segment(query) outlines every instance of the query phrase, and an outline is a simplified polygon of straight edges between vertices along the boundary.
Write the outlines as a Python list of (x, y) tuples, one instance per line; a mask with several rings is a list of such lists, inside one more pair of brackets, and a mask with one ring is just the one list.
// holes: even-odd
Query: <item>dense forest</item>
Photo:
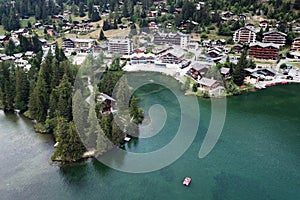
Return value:
[[(100, 155), (113, 147), (122, 143), (126, 133), (116, 124), (112, 113), (106, 114), (102, 113), (103, 104), (99, 103), (89, 108), (84, 99), (88, 93), (85, 88), (81, 88), (83, 92), (76, 91), (74, 97), (77, 106), (73, 109), (73, 95), (75, 80), (79, 68), (68, 61), (61, 49), (56, 46), (55, 52), (53, 55), (50, 50), (46, 58), (42, 63), (41, 57), (34, 58), (31, 62), (34, 63), (28, 72), (22, 68), (17, 67), (11, 62), (0, 62), (0, 102), (1, 108), (8, 112), (18, 110), (29, 118), (36, 120), (35, 128), (37, 132), (46, 133), (53, 133), (58, 144), (54, 155), (52, 159), (67, 162), (75, 161), (79, 160), (88, 147), (96, 150), (97, 155)], [(119, 59), (116, 59), (111, 66), (106, 69), (98, 85), (99, 92), (112, 95), (112, 90), (124, 73), (122, 70)], [(138, 108), (137, 99), (133, 97), (128, 97), (129, 91), (128, 84), (124, 81), (119, 87), (121, 92), (116, 95), (122, 102), (126, 100), (130, 101), (130, 109), (128, 112), (134, 123), (129, 123), (128, 131), (132, 132), (137, 130), (137, 124), (142, 122), (143, 114), (142, 110)], [(78, 120), (83, 120), (82, 125), (75, 124), (73, 120), (73, 113), (82, 117)], [(102, 130), (98, 130), (92, 123), (100, 124)], [(95, 123), (92, 117), (93, 113), (97, 113)], [(95, 64), (95, 70), (100, 66)], [(91, 56), (86, 59), (93, 59)], [(126, 99), (122, 98), (127, 95)], [(93, 60), (89, 62), (95, 63)], [(95, 103), (97, 98), (95, 96)]]

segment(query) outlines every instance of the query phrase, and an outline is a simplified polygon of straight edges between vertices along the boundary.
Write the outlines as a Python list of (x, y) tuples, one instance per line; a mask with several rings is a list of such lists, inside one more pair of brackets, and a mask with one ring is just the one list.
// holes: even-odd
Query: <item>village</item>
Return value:
[[(20, 43), (19, 36), (28, 37), (35, 33), (43, 32), (44, 38), (39, 39), (42, 46), (44, 60), (50, 49), (53, 53), (57, 44), (64, 50), (65, 55), (76, 65), (82, 64), (87, 54), (97, 56), (100, 52), (104, 52), (108, 67), (116, 55), (121, 58), (121, 62), (127, 62), (123, 70), (132, 71), (157, 71), (171, 75), (184, 82), (187, 76), (198, 85), (196, 92), (208, 92), (209, 96), (221, 96), (226, 94), (226, 88), (224, 83), (232, 78), (232, 69), (223, 63), (232, 63), (237, 64), (243, 51), (247, 48), (247, 59), (254, 63), (250, 68), (244, 68), (245, 77), (244, 84), (239, 89), (251, 87), (261, 89), (272, 85), (290, 82), (299, 82), (300, 78), (299, 70), (300, 64), (300, 36), (293, 39), (290, 49), (283, 48), (287, 43), (288, 35), (279, 31), (280, 22), (264, 19), (258, 20), (254, 17), (245, 14), (235, 15), (231, 12), (221, 12), (221, 23), (243, 21), (245, 25), (235, 31), (230, 38), (220, 36), (207, 38), (202, 35), (193, 33), (185, 33), (190, 26), (198, 26), (197, 22), (187, 20), (174, 29), (175, 24), (169, 23), (164, 24), (155, 22), (157, 17), (170, 14), (168, 9), (155, 1), (155, 10), (151, 10), (146, 14), (149, 20), (147, 30), (139, 27), (134, 31), (131, 29), (133, 21), (125, 21), (117, 26), (119, 33), (107, 36), (106, 41), (87, 36), (92, 33), (101, 31), (98, 24), (93, 23), (91, 19), (85, 18), (81, 20), (69, 20), (71, 12), (66, 10), (60, 15), (53, 15), (52, 20), (61, 24), (59, 29), (54, 25), (44, 25), (39, 22), (33, 23), (33, 30), (22, 28), (16, 31), (12, 31), (10, 35), (0, 35), (0, 47), (3, 48), (12, 40), (17, 47)], [(29, 70), (31, 66), (29, 61), (37, 55), (31, 51), (10, 55), (0, 53), (0, 62), (10, 60), (20, 67)], [(221, 65), (218, 69), (221, 77), (206, 77), (211, 68)], [(107, 9), (100, 12), (98, 6), (94, 5), (95, 9), (100, 13), (102, 18), (108, 17), (111, 12)], [(289, 25), (296, 34), (300, 34), (300, 26), (296, 22)], [(198, 2), (196, 9), (200, 10), (205, 6), (205, 2)], [(173, 14), (181, 13), (181, 9), (174, 9)], [(262, 29), (263, 31), (261, 41), (257, 40)], [(123, 5), (119, 1), (120, 9)]]

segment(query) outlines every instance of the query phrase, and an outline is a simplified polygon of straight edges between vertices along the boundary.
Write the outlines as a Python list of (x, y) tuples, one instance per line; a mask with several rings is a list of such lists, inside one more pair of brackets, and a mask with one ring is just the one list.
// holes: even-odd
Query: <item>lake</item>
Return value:
[[(288, 85), (268, 88), (264, 90), (233, 97), (227, 98), (227, 114), (222, 134), (212, 151), (205, 158), (199, 159), (198, 154), (210, 121), (210, 100), (198, 99), (201, 119), (199, 122), (193, 120), (193, 116), (186, 116), (191, 124), (198, 123), (199, 127), (197, 134), (193, 142), (182, 156), (170, 165), (157, 171), (146, 173), (128, 173), (115, 170), (94, 159), (82, 163), (61, 167), (51, 164), (50, 158), (53, 153), (53, 138), (49, 135), (42, 135), (34, 132), (31, 121), (17, 115), (0, 112), (0, 191), (1, 199), (99, 199), (103, 200), (114, 199), (126, 199), (130, 200), (139, 199), (179, 199), (231, 200), (238, 199), (276, 199), (280, 200), (289, 199), (300, 199), (300, 85)], [(144, 131), (159, 131), (152, 137), (134, 140), (125, 146), (126, 150), (131, 152), (142, 153), (158, 150), (170, 142), (175, 135), (180, 123), (180, 104), (173, 93), (168, 88), (153, 84), (140, 88), (135, 94), (141, 98), (140, 106), (146, 111), (152, 106), (158, 104), (164, 107), (167, 118), (161, 129), (156, 130), (155, 126), (145, 127)], [(189, 187), (182, 186), (182, 180), (188, 175), (193, 179)], [(124, 165), (129, 161), (125, 158), (118, 165)], [(165, 119), (152, 119), (154, 123), (159, 123)], [(150, 120), (149, 116), (146, 112), (146, 123)], [(160, 107), (152, 112), (160, 112)]]

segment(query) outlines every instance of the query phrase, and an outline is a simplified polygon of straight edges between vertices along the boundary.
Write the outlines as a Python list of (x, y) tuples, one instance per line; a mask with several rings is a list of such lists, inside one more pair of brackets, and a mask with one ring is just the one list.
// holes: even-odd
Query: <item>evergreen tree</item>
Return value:
[(15, 51), (16, 47), (15, 44), (11, 38), (5, 48), (5, 53), (8, 55), (13, 55)]
[(100, 20), (101, 20), (101, 18), (98, 11), (95, 9), (94, 8), (91, 14), (91, 20), (92, 22), (96, 22)]
[(239, 86), (241, 86), (244, 82), (245, 74), (244, 69), (247, 65), (246, 55), (247, 53), (247, 48), (244, 48), (244, 51), (243, 51), (239, 60), (237, 64), (237, 65), (234, 66), (233, 71), (233, 79), (234, 83), (238, 85)]
[(106, 38), (102, 29), (100, 31), (99, 39), (100, 41), (105, 40), (106, 40)]
[(52, 158), (52, 160), (60, 159), (63, 162), (75, 162), (81, 159), (82, 156), (86, 149), (77, 133), (75, 126), (73, 122), (69, 122), (69, 123), (63, 118), (58, 118), (57, 121), (57, 126), (55, 129), (55, 136), (56, 140), (58, 143), (58, 145)]
[(29, 98), (29, 92), (30, 88), (29, 87), (29, 83), (27, 75), (23, 69), (21, 68), (17, 68), (16, 73), (16, 87), (15, 106), (17, 110), (18, 108), (21, 112), (26, 111)]
[(59, 86), (54, 90), (57, 90), (58, 97), (57, 106), (57, 116), (59, 116), (64, 117), (67, 121), (71, 121), (73, 117), (72, 116), (72, 86), (68, 79), (69, 78), (65, 75), (64, 75)]
[(35, 119), (39, 122), (45, 122), (47, 116), (48, 104), (49, 98), (49, 94), (46, 88), (47, 88), (47, 86), (45, 81), (40, 75), (37, 82), (37, 83), (33, 91), (30, 96), (29, 100), (29, 104), (28, 106), (29, 110), (29, 114), (31, 118)]

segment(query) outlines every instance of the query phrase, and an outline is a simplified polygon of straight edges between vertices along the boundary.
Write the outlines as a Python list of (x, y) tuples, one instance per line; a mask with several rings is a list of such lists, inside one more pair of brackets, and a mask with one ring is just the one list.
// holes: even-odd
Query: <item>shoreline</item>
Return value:
[[(155, 66), (155, 64), (138, 64), (130, 65), (128, 64), (124, 66), (123, 70), (129, 72), (156, 72), (164, 74), (164, 75), (171, 76), (180, 82), (180, 83), (184, 83), (184, 80), (185, 74), (188, 70), (188, 68), (182, 69), (178, 68), (178, 66), (164, 67)], [(251, 92), (255, 92), (259, 90), (278, 85), (295, 84), (300, 84), (300, 78), (299, 76), (298, 80), (290, 80), (286, 79), (276, 78), (272, 80), (264, 81), (260, 81), (254, 84), (248, 84), (252, 86), (250, 87), (252, 88), (239, 88), (241, 92), (241, 93), (237, 95), (242, 95), (245, 91), (246, 93)], [(200, 95), (199, 96), (197, 92), (187, 92), (186, 90), (185, 95), (193, 95), (201, 98), (205, 98), (204, 97)], [(211, 98), (220, 98), (234, 96), (238, 96), (234, 94), (229, 94), (225, 93), (225, 94), (218, 97), (208, 97)]]

